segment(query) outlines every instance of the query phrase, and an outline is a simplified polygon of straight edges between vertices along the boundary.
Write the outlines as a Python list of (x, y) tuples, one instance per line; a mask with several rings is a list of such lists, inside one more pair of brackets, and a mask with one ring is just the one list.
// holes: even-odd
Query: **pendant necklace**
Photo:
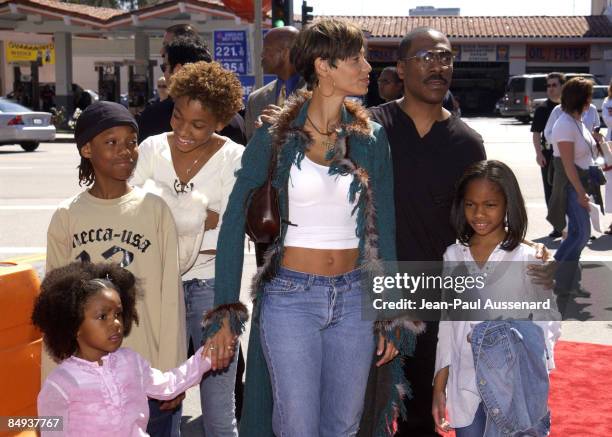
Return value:
[[(193, 182), (189, 183), (190, 182), (184, 183), (178, 178), (176, 178), (174, 186), (175, 190), (178, 194), (187, 192), (193, 190)], [(191, 172), (204, 155), (208, 149), (208, 145), (204, 145), (202, 151), (199, 155), (193, 162), (190, 167), (186, 171), (186, 179), (189, 180)], [(173, 150), (176, 146), (170, 149)]]
[(204, 148), (204, 149), (198, 157), (186, 171), (187, 176), (189, 176), (192, 170), (204, 155), (207, 149), (206, 145)]
[(335, 148), (335, 143), (331, 141), (330, 137), (336, 132), (336, 128), (330, 131), (324, 132), (319, 129), (314, 123), (311, 119), (308, 114), (306, 116), (308, 121), (318, 134), (326, 138), (326, 139), (322, 141), (322, 145), (326, 148), (326, 154), (332, 152)]

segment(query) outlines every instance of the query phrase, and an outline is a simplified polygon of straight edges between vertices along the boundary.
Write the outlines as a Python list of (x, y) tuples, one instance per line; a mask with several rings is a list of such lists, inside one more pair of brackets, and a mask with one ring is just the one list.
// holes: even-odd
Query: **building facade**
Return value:
[[(554, 71), (591, 73), (602, 83), (607, 84), (612, 76), (612, 29), (610, 0), (593, 0), (593, 11), (602, 10), (602, 15), (582, 16), (542, 16), (490, 17), (434, 16), (379, 17), (349, 16), (339, 17), (356, 23), (366, 34), (368, 41), (368, 58), (374, 68), (368, 100), (370, 104), (377, 102), (376, 77), (383, 67), (396, 64), (398, 46), (403, 36), (416, 27), (429, 26), (440, 30), (449, 37), (455, 56), (454, 73), (451, 89), (460, 102), (464, 113), (486, 113), (492, 111), (496, 101), (503, 95), (509, 76)], [(86, 89), (99, 90), (99, 77), (96, 66), (104, 63), (110, 65), (131, 60), (160, 62), (161, 38), (166, 27), (177, 22), (190, 22), (213, 48), (213, 31), (221, 29), (245, 30), (249, 36), (249, 49), (253, 52), (253, 26), (241, 20), (215, 0), (170, 1), (132, 12), (55, 2), (51, 0), (0, 0), (0, 29), (12, 26), (14, 30), (0, 30), (0, 96), (12, 92), (19, 74), (21, 82), (31, 80), (30, 64), (14, 62), (7, 52), (16, 46), (53, 45), (55, 64), (42, 61), (38, 73), (40, 83), (55, 83), (69, 72), (73, 82)], [(126, 92), (130, 80), (128, 68), (121, 68), (118, 74), (122, 92)], [(157, 66), (149, 70), (151, 84), (162, 74)], [(251, 66), (259, 62), (250, 58)]]

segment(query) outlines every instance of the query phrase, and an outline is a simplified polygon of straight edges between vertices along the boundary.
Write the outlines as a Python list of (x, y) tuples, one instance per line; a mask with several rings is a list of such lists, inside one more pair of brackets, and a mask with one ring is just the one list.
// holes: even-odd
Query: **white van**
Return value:
[[(514, 117), (527, 124), (531, 119), (536, 106), (536, 99), (546, 98), (546, 91), (547, 73), (538, 73), (536, 74), (527, 74), (510, 77), (506, 87), (506, 93), (503, 99), (503, 103), (500, 108), (501, 115), (505, 117)], [(597, 79), (591, 74), (585, 73), (564, 73), (566, 80), (576, 77), (584, 77), (592, 81), (594, 85), (598, 83)]]

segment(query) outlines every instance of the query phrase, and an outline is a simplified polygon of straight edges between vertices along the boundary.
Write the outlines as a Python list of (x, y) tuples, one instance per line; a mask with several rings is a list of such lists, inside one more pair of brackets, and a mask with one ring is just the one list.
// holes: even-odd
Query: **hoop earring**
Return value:
[(320, 81), (318, 86), (321, 91), (321, 95), (326, 98), (327, 98), (331, 97), (334, 93), (335, 89), (335, 81), (332, 80), (332, 90), (330, 94), (328, 95), (327, 95), (323, 93), (321, 84)]

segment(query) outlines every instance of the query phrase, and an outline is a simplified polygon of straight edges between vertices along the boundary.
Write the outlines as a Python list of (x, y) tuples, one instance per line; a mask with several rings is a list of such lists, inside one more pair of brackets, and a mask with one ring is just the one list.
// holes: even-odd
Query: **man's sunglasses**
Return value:
[(160, 68), (163, 73), (165, 73), (168, 66), (168, 64), (166, 63), (162, 63), (161, 65), (160, 63)]
[(413, 56), (407, 57), (402, 60), (407, 61), (416, 59), (423, 64), (427, 66), (431, 66), (436, 62), (445, 67), (453, 65), (454, 57), (451, 51), (445, 50), (436, 51), (432, 50), (420, 50)]
[(546, 86), (546, 88), (557, 88), (559, 85), (556, 83), (547, 83)]

